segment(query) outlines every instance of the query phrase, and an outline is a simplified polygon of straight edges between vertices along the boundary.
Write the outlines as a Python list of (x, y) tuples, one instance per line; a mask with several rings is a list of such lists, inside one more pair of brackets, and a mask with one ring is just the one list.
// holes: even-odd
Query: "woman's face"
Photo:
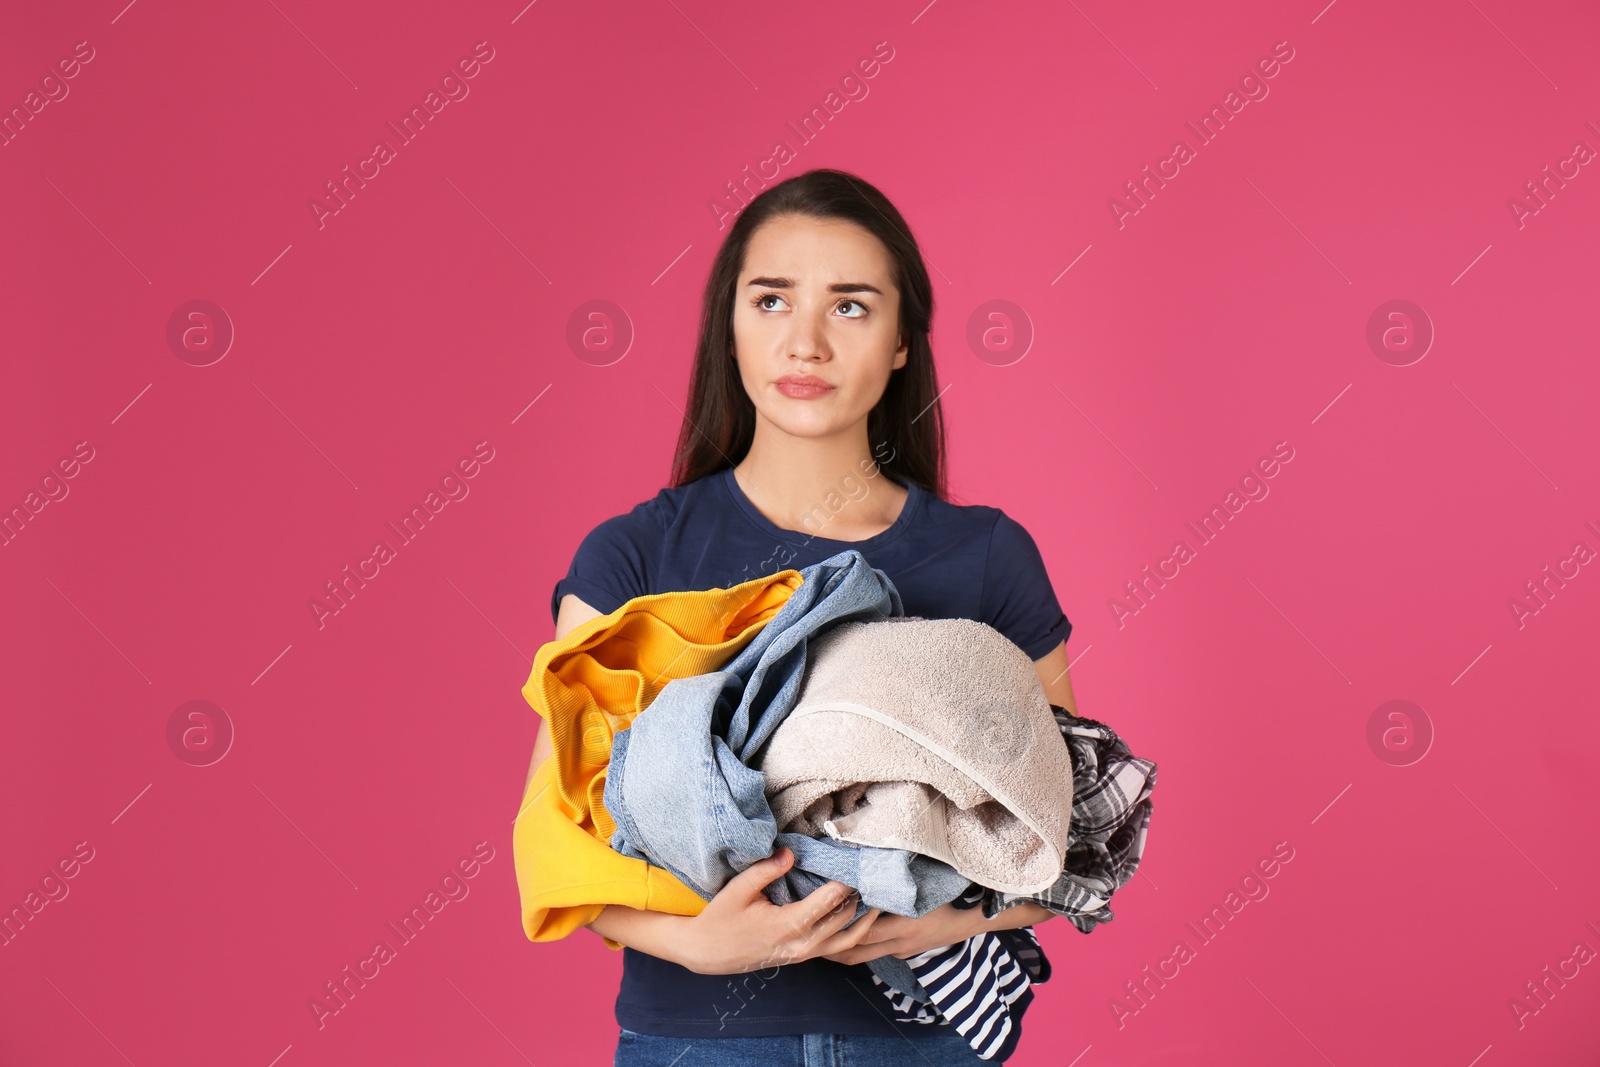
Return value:
[[(880, 239), (852, 222), (780, 216), (765, 223), (752, 234), (735, 292), (733, 332), (740, 377), (760, 416), (789, 435), (818, 438), (845, 431), (867, 417), (886, 387), (891, 371), (906, 364), (908, 350), (899, 337), (899, 294), (892, 282), (892, 258)], [(819, 379), (822, 384), (810, 387), (788, 380), (796, 378)]]

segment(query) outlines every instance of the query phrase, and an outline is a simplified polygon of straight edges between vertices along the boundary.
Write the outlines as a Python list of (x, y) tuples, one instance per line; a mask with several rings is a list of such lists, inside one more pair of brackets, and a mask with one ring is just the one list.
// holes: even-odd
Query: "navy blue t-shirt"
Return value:
[[(770, 521), (746, 497), (728, 467), (682, 487), (665, 489), (626, 513), (602, 522), (582, 540), (567, 575), (555, 585), (551, 605), (554, 618), (566, 593), (607, 615), (636, 596), (727, 587), (787, 569), (801, 569), (852, 548), (893, 581), (907, 615), (929, 618), (968, 618), (992, 625), (1034, 659), (1042, 658), (1067, 639), (1072, 627), (1059, 605), (1037, 545), (1024, 527), (995, 507), (952, 505), (911, 482), (901, 514), (886, 531), (859, 542), (825, 538), (831, 517), (872, 491), (877, 479), (852, 479), (808, 516), (809, 533), (787, 530)], [(903, 1034), (953, 1033), (949, 1026), (892, 1022), (889, 1002), (864, 963), (849, 967), (821, 957), (745, 975), (705, 975), (628, 947), (623, 949), (623, 978), (614, 1013), (620, 1027), (644, 1034), (692, 1038), (816, 1033)]]

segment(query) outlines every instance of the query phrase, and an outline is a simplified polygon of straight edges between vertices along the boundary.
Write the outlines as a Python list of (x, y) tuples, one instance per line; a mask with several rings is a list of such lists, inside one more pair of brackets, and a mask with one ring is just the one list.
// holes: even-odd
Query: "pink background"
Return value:
[[(1015, 1064), (1584, 1064), (1600, 1057), (1600, 966), (1566, 959), (1600, 949), (1592, 664), (1600, 610), (1600, 567), (1562, 560), (1600, 548), (1593, 315), (1600, 167), (1588, 163), (1520, 226), (1507, 202), (1583, 143), (1600, 150), (1599, 15), (1586, 3), (1222, 4), (1203, 12), (1116, 4), (665, 4), (215, 5), (15, 5), (0, 43), (0, 102), (8, 112), (85, 39), (94, 56), (0, 151), (5, 334), (0, 503), (9, 513), (83, 440), (94, 455), (0, 552), (0, 596), (7, 608), (0, 904), (16, 908), (81, 841), (94, 857), (0, 951), (0, 1062), (11, 1064), (608, 1064), (620, 959), (589, 933), (535, 946), (521, 934), (509, 836), (537, 725), (518, 690), (551, 626), (548, 596), (584, 532), (665, 484), (699, 308), (729, 182), (790, 144), (780, 177), (836, 165), (874, 181), (902, 208), (927, 254), (939, 302), (935, 338), (958, 502), (999, 505), (1034, 532), (1074, 631), (1068, 646), (1081, 713), (1108, 721), (1161, 768), (1146, 863), (1090, 937), (1057, 920), (1038, 928), (1057, 970), (1030, 1012)], [(309, 1003), (482, 840), (493, 856), (420, 937), (319, 1029)], [(419, 538), (320, 628), (309, 604), (483, 440), (493, 455)], [(419, 136), (320, 227), (309, 203), (482, 40), (494, 55)], [(1123, 227), (1107, 205), (1282, 40), (1295, 57)], [(1423, 359), (1396, 367), (1367, 344), (1367, 320), (1392, 298), (1418, 305), (1437, 333)], [(168, 318), (197, 298), (221, 307), (237, 334), (224, 359), (195, 367), (167, 342)], [(236, 735), (222, 760), (194, 767), (168, 742), (168, 721), (191, 699), (219, 705)], [(620, 306), (634, 335), (620, 361), (568, 346), (568, 319), (590, 299)], [(1187, 531), (1281, 440), (1294, 455), (1209, 545)], [(967, 346), (968, 319), (989, 300), (1012, 301), (1034, 333), (1023, 359)], [(1209, 944), (1189, 929), (1282, 841), (1294, 856)], [(883, 40), (893, 55), (809, 144), (789, 129)], [(1119, 619), (1111, 603), (1183, 538), (1196, 556), (1135, 614)], [(1195, 956), (1140, 1003), (1125, 988), (1182, 939)], [(1521, 621), (1509, 605), (1549, 565), (1570, 578)], [(1371, 745), (1368, 721), (1391, 699), (1415, 704), (1409, 728)]]

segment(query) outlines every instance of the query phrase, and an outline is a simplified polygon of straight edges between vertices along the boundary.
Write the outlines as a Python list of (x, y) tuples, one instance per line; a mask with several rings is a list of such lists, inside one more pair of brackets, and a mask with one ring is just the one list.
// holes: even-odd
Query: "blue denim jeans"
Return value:
[(969, 1067), (990, 1062), (981, 1059), (966, 1039), (955, 1033), (911, 1037), (846, 1034), (813, 1034), (752, 1037), (684, 1038), (643, 1035), (623, 1028), (620, 1032), (612, 1067), (901, 1067)]

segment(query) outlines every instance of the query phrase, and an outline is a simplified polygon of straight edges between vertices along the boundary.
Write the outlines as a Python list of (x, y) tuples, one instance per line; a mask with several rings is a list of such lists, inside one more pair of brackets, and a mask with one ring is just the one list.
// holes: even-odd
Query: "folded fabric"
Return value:
[[(556, 940), (591, 922), (608, 903), (685, 915), (699, 914), (706, 901), (669, 872), (638, 857), (621, 856), (607, 844), (616, 827), (602, 802), (614, 733), (625, 728), (674, 680), (718, 669), (744, 649), (776, 615), (803, 581), (798, 570), (786, 570), (728, 588), (641, 596), (541, 647), (522, 691), (530, 706), (544, 718), (554, 750), (529, 783), (513, 827), (514, 858), (525, 934), (533, 941)], [(609, 948), (620, 949), (622, 944), (603, 938)]]
[[(905, 849), (873, 847), (779, 830), (765, 796), (763, 773), (749, 765), (792, 707), (803, 683), (813, 635), (832, 624), (903, 615), (903, 604), (891, 581), (855, 550), (846, 550), (800, 571), (803, 580), (775, 615), (724, 668), (667, 683), (644, 714), (614, 736), (602, 801), (617, 825), (610, 843), (618, 852), (669, 870), (708, 901), (726, 882), (782, 845), (793, 851), (795, 863), (765, 890), (770, 900), (781, 905), (801, 899), (833, 878), (860, 891), (856, 919), (871, 908), (916, 918), (957, 898), (971, 882), (942, 861)], [(908, 993), (918, 988), (904, 962), (888, 955), (867, 964), (875, 974)]]
[(1071, 755), (1074, 781), (1071, 827), (1065, 867), (1058, 881), (1044, 892), (1028, 895), (986, 891), (981, 903), (987, 918), (1017, 904), (1033, 902), (1066, 917), (1083, 933), (1114, 917), (1107, 905), (1113, 893), (1132, 879), (1142, 858), (1152, 811), (1152, 792), (1157, 780), (1157, 764), (1133, 755), (1124, 741), (1107, 725), (1052, 705), (1052, 710)]
[(884, 618), (835, 624), (817, 638), (797, 701), (754, 765), (765, 774), (767, 795), (778, 829), (871, 846), (904, 849), (943, 860), (968, 879), (992, 889), (1019, 894), (1037, 893), (1054, 885), (1064, 872), (1074, 778), (1070, 756), (1032, 660), (994, 627), (969, 619)]

